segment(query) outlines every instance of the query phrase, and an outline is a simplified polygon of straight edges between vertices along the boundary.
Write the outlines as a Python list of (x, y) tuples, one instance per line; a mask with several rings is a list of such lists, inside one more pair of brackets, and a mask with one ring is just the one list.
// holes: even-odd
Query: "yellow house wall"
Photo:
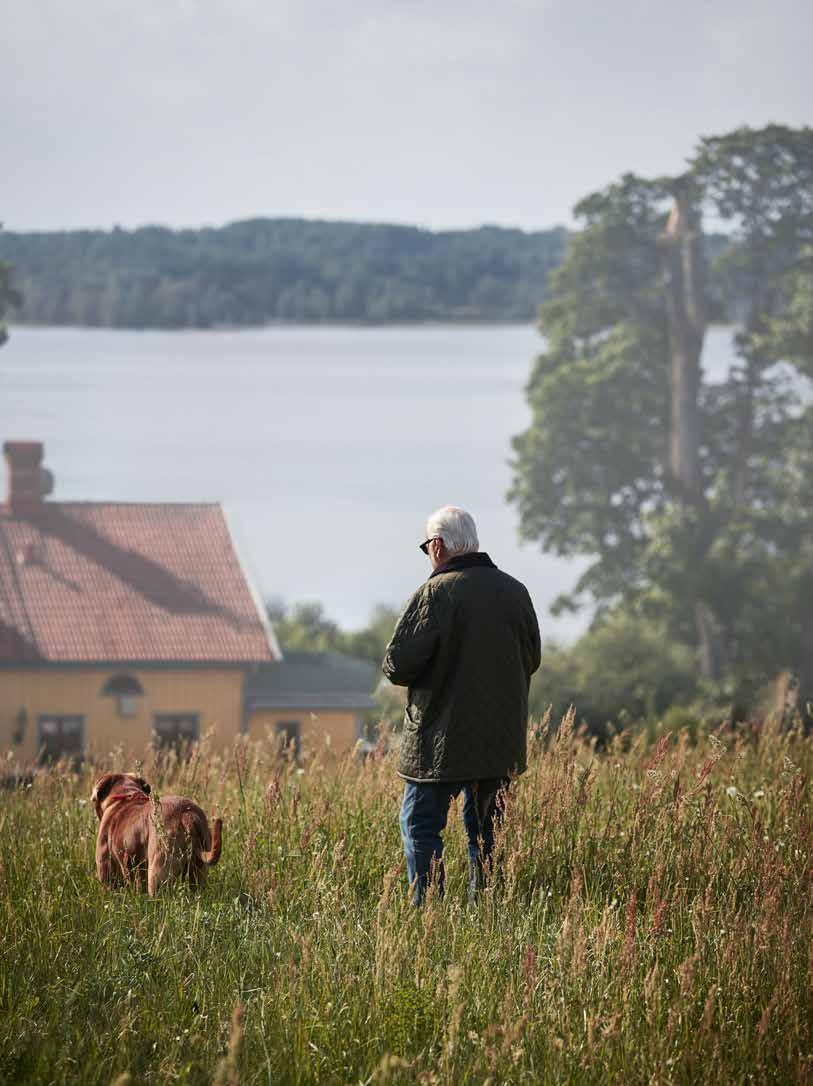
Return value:
[[(155, 713), (198, 713), (201, 736), (213, 728), (213, 745), (217, 748), (227, 747), (242, 729), (244, 675), (240, 669), (115, 669), (76, 668), (9, 671), (0, 670), (0, 751), (12, 750), (16, 761), (23, 763), (31, 762), (38, 753), (38, 724), (40, 715), (60, 715), (77, 714), (84, 716), (84, 749), (86, 754), (105, 754), (119, 745), (139, 756), (149, 748)], [(127, 718), (119, 715), (117, 698), (101, 694), (104, 686), (112, 674), (126, 674), (138, 679), (145, 693), (136, 699), (136, 714)], [(13, 745), (12, 738), (20, 708), (25, 708), (28, 718), (22, 745)]]
[(303, 747), (320, 751), (327, 744), (333, 753), (342, 754), (353, 749), (359, 736), (358, 725), (358, 713), (353, 710), (256, 710), (249, 716), (248, 727), (249, 738), (256, 740), (274, 739), (276, 723), (299, 721), (301, 725), (301, 742)]

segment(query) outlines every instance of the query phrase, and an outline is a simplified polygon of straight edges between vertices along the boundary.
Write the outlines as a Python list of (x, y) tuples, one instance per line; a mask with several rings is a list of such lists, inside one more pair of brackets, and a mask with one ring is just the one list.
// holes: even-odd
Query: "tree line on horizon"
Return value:
[(489, 226), (471, 230), (435, 232), (410, 226), (289, 219), (252, 219), (216, 228), (182, 229), (148, 226), (133, 230), (85, 230), (39, 233), (0, 232), (0, 260), (11, 266), (18, 295), (11, 310), (14, 319), (26, 323), (135, 328), (207, 328), (262, 325), (269, 323), (376, 323), (430, 321), (504, 321), (533, 319), (546, 292), (549, 274), (563, 259), (568, 233), (560, 227), (534, 233)]
[[(6, 319), (9, 311), (19, 309), (22, 304), (22, 297), (12, 282), (12, 267), (6, 263), (0, 260), (0, 348), (5, 344), (8, 338)], [(0, 236), (2, 236), (2, 226), (0, 222)]]

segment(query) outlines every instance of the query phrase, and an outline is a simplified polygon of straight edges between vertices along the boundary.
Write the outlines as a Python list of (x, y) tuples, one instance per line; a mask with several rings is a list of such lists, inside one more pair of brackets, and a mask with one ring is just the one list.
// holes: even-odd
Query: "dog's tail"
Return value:
[(222, 820), (218, 818), (213, 818), (211, 832), (202, 811), (195, 813), (188, 811), (182, 817), (182, 821), (193, 842), (193, 848), (199, 861), (210, 866), (216, 865), (221, 855), (222, 845)]
[(222, 844), (222, 820), (219, 818), (213, 818), (211, 832), (208, 831), (208, 826), (206, 834), (208, 849), (204, 851), (199, 852), (200, 859), (203, 863), (211, 866), (217, 864), (221, 854)]

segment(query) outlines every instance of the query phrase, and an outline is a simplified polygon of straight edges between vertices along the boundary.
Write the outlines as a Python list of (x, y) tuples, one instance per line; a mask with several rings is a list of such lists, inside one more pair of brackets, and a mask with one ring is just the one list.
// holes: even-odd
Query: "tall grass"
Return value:
[[(177, 888), (153, 901), (130, 890), (106, 891), (93, 878), (96, 821), (88, 800), (92, 779), (59, 768), (0, 798), (0, 1076), (4, 1082), (455, 1083), (801, 1082), (811, 1080), (813, 945), (811, 926), (811, 817), (807, 784), (813, 760), (813, 739), (769, 725), (747, 733), (668, 737), (622, 736), (600, 754), (566, 720), (556, 735), (533, 740), (529, 770), (515, 786), (498, 844), (502, 873), (474, 911), (466, 907), (464, 842), (459, 812), (452, 810), (447, 835), (447, 896), (416, 912), (408, 904), (397, 824), (401, 785), (388, 758), (332, 764), (321, 754), (282, 767), (264, 748), (240, 745), (225, 758), (207, 754), (205, 744), (193, 758), (143, 767), (160, 792), (188, 793), (224, 817), (224, 854), (200, 897)], [(135, 768), (121, 751), (110, 764)]]

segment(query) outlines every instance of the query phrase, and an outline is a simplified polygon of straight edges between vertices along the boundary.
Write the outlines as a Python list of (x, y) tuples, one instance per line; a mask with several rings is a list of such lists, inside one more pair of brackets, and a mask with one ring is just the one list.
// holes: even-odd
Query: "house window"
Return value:
[(109, 677), (102, 690), (102, 696), (111, 696), (117, 699), (118, 712), (121, 717), (132, 717), (136, 715), (138, 710), (138, 697), (143, 696), (144, 690), (139, 680), (133, 676), (126, 674), (117, 674)]
[(182, 750), (199, 739), (199, 719), (198, 714), (157, 714), (154, 718), (154, 738), (156, 747), (160, 748)]
[(287, 752), (292, 750), (295, 757), (299, 758), (301, 747), (301, 722), (297, 720), (290, 721), (280, 721), (275, 724), (275, 734), (278, 750)]
[(84, 717), (80, 715), (43, 715), (39, 717), (38, 740), (41, 762), (53, 762), (66, 757), (77, 764), (82, 760), (84, 741)]
[(123, 695), (118, 696), (118, 712), (121, 717), (133, 717), (137, 715), (138, 702), (136, 697), (132, 695)]

